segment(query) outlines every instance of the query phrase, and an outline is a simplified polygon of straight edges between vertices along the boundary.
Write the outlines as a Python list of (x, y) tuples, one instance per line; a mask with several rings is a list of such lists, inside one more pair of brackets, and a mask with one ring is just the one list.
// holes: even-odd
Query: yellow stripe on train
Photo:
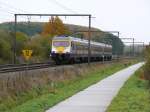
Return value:
[(57, 52), (58, 53), (64, 53), (65, 48), (63, 47), (58, 47), (56, 48)]

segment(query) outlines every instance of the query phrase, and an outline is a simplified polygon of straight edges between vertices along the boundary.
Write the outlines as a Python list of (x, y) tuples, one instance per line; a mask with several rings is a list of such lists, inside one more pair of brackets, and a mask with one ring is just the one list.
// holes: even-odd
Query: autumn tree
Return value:
[(58, 17), (57, 16), (55, 17), (52, 16), (47, 24), (46, 22), (45, 25), (44, 25), (42, 34), (45, 35), (51, 35), (52, 37), (56, 35), (62, 35), (69, 34), (69, 32), (68, 28), (66, 28), (61, 19)]

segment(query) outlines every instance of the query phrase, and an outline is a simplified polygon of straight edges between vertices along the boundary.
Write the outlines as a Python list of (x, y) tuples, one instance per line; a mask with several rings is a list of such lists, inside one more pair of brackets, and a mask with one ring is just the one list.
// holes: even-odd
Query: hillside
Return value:
[[(38, 33), (41, 33), (42, 29), (42, 28), (44, 24), (39, 22), (32, 22), (28, 23), (24, 22), (19, 22), (17, 25), (17, 31), (22, 32), (30, 36), (32, 36)], [(0, 29), (9, 30), (10, 31), (14, 31), (14, 23), (10, 22), (8, 22), (0, 24)]]
[[(43, 25), (46, 23), (42, 22), (28, 22), (30, 23), (24, 22), (20, 22), (18, 23), (17, 24), (17, 31), (22, 32), (30, 36), (32, 36), (38, 33), (41, 33), (43, 28)], [(88, 29), (88, 27), (76, 25), (70, 24), (65, 24), (65, 26), (69, 29), (71, 33), (75, 33), (77, 31), (84, 31), (82, 30), (87, 31)], [(8, 22), (0, 24), (0, 29), (8, 30), (10, 31), (14, 31), (14, 23), (10, 22)], [(96, 31), (100, 31), (100, 32), (102, 31), (96, 28), (92, 28), (92, 30)]]
[[(43, 22), (28, 22), (30, 23), (24, 22), (20, 22), (18, 23), (17, 24), (17, 31), (22, 32), (30, 36), (32, 36), (38, 33), (39, 35), (42, 32), (43, 26), (45, 23)], [(88, 31), (88, 27), (77, 25), (69, 24), (65, 24), (66, 27), (70, 30), (71, 34), (78, 33), (82, 33), (80, 32), (76, 32), (79, 31)], [(97, 41), (98, 39), (95, 38), (100, 37), (98, 38), (102, 37), (106, 37), (107, 34), (108, 36), (108, 34), (113, 36), (112, 34), (106, 33), (97, 28), (93, 28), (90, 30), (95, 31), (100, 31), (98, 32), (93, 32), (92, 35), (92, 39), (94, 40), (96, 39)], [(0, 29), (11, 31), (14, 31), (14, 23), (12, 22), (4, 22), (6, 23), (1, 23), (0, 25)], [(81, 32), (87, 37), (88, 37), (87, 32)]]

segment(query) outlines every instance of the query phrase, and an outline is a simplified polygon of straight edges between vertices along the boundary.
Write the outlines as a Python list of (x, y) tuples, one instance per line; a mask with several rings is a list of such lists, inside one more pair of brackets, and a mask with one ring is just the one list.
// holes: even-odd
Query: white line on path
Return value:
[(102, 80), (96, 84), (95, 84), (80, 92), (65, 100), (59, 103), (48, 110), (45, 112), (105, 112), (107, 108), (111, 102), (114, 97), (116, 96), (120, 89), (128, 78), (139, 68), (145, 63), (139, 63), (134, 65), (133, 65), (114, 74)]

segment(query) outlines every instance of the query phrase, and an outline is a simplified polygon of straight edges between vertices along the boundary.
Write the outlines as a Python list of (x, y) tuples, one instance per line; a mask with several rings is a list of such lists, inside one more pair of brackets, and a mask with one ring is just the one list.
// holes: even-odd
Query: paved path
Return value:
[(119, 90), (123, 85), (126, 80), (140, 67), (145, 63), (140, 63), (131, 66), (116, 73), (111, 76), (110, 76), (99, 82), (76, 94), (62, 102), (53, 107), (46, 111), (47, 112), (105, 112), (107, 108), (111, 102), (112, 100), (117, 94)]

